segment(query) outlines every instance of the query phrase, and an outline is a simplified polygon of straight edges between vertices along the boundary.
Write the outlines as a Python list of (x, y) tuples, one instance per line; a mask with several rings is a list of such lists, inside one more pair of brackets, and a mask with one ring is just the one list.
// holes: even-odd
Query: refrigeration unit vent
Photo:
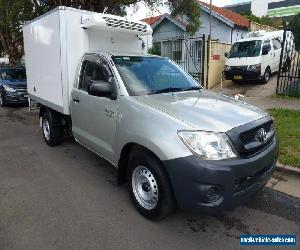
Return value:
[(128, 20), (117, 19), (109, 17), (103, 17), (103, 18), (106, 22), (107, 26), (119, 28), (129, 30), (142, 32), (146, 33), (147, 31), (147, 25), (142, 24), (134, 22), (126, 21)]

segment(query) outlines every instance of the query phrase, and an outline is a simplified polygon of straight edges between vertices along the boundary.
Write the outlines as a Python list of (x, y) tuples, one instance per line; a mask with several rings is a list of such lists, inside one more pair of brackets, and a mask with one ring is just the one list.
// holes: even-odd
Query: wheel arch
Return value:
[(170, 178), (169, 177), (162, 160), (159, 158), (158, 154), (157, 154), (147, 147), (135, 142), (130, 142), (123, 146), (123, 147), (121, 151), (120, 156), (118, 163), (118, 184), (123, 184), (127, 182), (127, 174), (128, 164), (129, 158), (131, 153), (134, 148), (139, 148), (149, 153), (160, 162), (163, 167), (163, 170), (168, 178)]

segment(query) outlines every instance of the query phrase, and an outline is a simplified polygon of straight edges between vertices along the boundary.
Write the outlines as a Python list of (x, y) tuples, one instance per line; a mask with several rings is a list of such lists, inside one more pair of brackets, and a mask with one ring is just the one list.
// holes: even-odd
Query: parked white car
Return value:
[[(280, 31), (270, 32), (260, 31), (248, 33), (245, 38), (234, 43), (229, 53), (225, 53), (226, 59), (224, 70), (226, 80), (232, 80), (233, 82), (249, 80), (260, 80), (266, 83), (268, 82), (272, 73), (279, 71), (280, 58), (284, 31)], [(288, 64), (291, 62), (293, 54), (294, 42), (293, 34), (289, 31), (287, 31), (286, 41), (285, 46), (286, 44), (285, 54), (283, 57), (283, 63)]]

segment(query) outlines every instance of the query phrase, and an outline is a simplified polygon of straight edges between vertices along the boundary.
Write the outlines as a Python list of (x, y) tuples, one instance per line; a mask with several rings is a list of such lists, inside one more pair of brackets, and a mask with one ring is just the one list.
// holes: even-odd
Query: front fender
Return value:
[(192, 154), (185, 146), (177, 134), (178, 130), (188, 129), (188, 125), (177, 120), (173, 117), (159, 110), (141, 103), (130, 97), (120, 97), (119, 113), (117, 123), (117, 137), (116, 157), (117, 155), (116, 163), (120, 159), (120, 155), (124, 146), (130, 143), (138, 144), (148, 149), (156, 155), (161, 160), (170, 160), (175, 158), (188, 156)]

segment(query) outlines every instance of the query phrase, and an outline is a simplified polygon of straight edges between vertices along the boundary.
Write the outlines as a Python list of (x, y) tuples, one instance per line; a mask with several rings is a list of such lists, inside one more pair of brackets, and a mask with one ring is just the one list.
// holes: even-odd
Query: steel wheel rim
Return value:
[(268, 70), (265, 74), (265, 80), (268, 81), (270, 77), (269, 71)]
[(50, 139), (50, 128), (49, 123), (47, 119), (43, 119), (43, 132), (46, 139), (48, 142)]
[(155, 208), (158, 202), (158, 200), (159, 192), (157, 182), (154, 176), (149, 169), (143, 166), (137, 166), (139, 167), (135, 168), (132, 174), (132, 188), (135, 198), (140, 205), (144, 208), (148, 210)]

